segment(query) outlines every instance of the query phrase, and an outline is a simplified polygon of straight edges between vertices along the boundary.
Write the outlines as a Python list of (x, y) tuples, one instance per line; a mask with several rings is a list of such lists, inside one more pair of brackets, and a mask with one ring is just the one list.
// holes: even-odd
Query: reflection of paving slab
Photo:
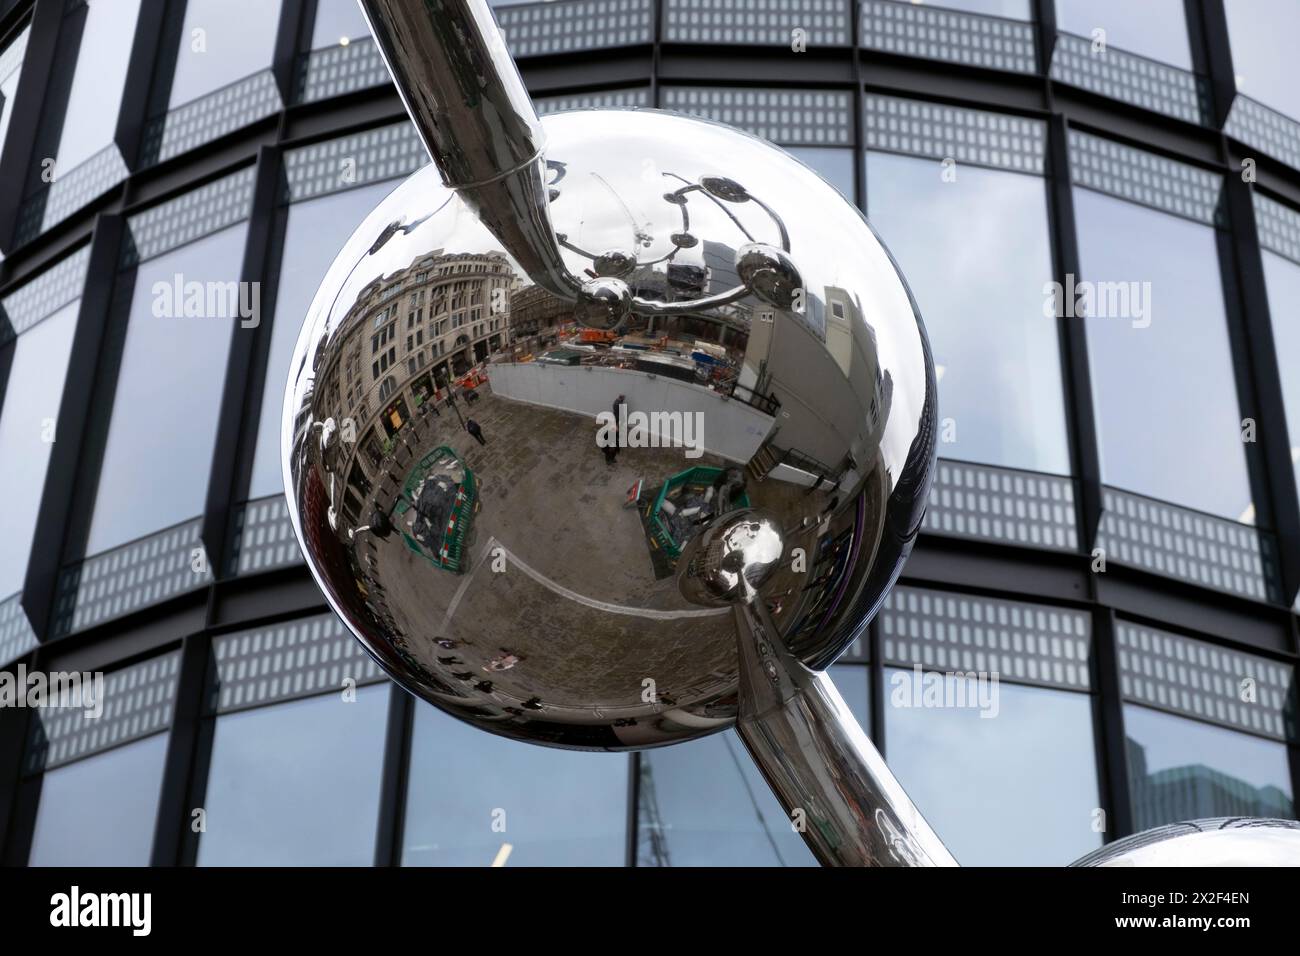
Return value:
[[(457, 652), (500, 691), (523, 700), (541, 694), (548, 705), (581, 709), (583, 701), (599, 700), (614, 708), (642, 709), (643, 679), (653, 678), (661, 695), (674, 699), (694, 676), (716, 670), (731, 674), (735, 669), (733, 633), (729, 613), (695, 607), (665, 610), (634, 608), (562, 587), (506, 550), (498, 551), (499, 543), (490, 540), (457, 594), (446, 631), (463, 645)], [(480, 667), (504, 650), (521, 658), (509, 671), (488, 675)], [(601, 641), (590, 641), (591, 634), (601, 634)]]
[[(723, 464), (714, 456), (686, 460), (682, 449), (624, 448), (611, 468), (596, 443), (596, 423), (584, 415), (499, 398), (486, 391), (468, 413), (481, 425), (487, 444), (482, 447), (461, 429), (453, 412), (421, 418), (407, 439), (417, 457), (439, 445), (449, 445), (475, 477), (479, 501), (459, 578), (437, 569), (410, 551), (397, 535), (376, 545), (377, 576), (387, 590), (381, 599), (406, 637), (413, 657), (443, 682), (463, 687), (473, 697), (475, 682), (490, 681), (496, 704), (542, 696), (545, 707), (569, 709), (573, 719), (599, 719), (581, 703), (601, 702), (608, 710), (645, 713), (641, 683), (649, 677), (673, 707), (713, 699), (734, 689), (735, 657), (734, 625), (729, 612), (689, 606), (678, 592), (670, 564), (649, 549), (642, 510), (656, 499), (657, 489), (643, 491), (641, 509), (625, 507), (627, 490), (639, 477), (654, 486), (692, 466)], [(770, 481), (748, 486), (753, 505), (773, 511), (787, 526), (824, 505), (824, 494), (805, 495), (801, 487)], [(521, 658), (509, 671), (487, 672), (482, 666), (505, 651)], [(499, 543), (507, 570), (494, 572), (491, 551)], [(800, 575), (777, 572), (782, 587), (797, 586)], [(394, 494), (403, 475), (386, 478), (386, 494)], [(460, 644), (451, 650), (433, 643), (440, 636)], [(796, 533), (791, 543), (811, 537)]]

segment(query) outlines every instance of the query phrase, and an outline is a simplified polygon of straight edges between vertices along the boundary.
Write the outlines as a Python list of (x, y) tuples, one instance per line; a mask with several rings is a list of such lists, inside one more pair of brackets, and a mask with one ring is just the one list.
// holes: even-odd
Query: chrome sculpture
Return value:
[[(393, 680), (415, 695), (482, 729), (522, 741), (578, 749), (629, 750), (682, 742), (734, 726), (820, 862), (835, 865), (951, 865), (956, 863), (897, 783), (823, 671), (867, 628), (917, 537), (935, 460), (936, 379), (920, 317), (897, 267), (860, 212), (813, 172), (773, 145), (723, 125), (654, 110), (583, 110), (538, 118), (483, 0), (362, 0), (373, 33), (434, 164), (407, 178), (358, 227), (321, 284), (295, 350), (286, 394), (281, 451), (291, 519), (310, 568), (333, 608)], [(442, 355), (435, 344), (460, 327), (513, 353), (486, 366), (487, 386), (464, 391), (455, 380), (486, 353)], [(590, 331), (548, 351), (521, 338), (528, 314)], [(668, 343), (695, 343), (695, 360), (669, 354)], [(600, 447), (597, 416), (618, 438)], [(393, 342), (411, 336), (401, 358)]]

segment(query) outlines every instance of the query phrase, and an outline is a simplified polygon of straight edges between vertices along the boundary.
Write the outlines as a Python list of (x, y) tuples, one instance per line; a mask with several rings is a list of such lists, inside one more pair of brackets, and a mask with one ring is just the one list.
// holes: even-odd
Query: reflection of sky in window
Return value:
[(1300, 376), (1296, 375), (1300, 367), (1300, 265), (1264, 250), (1262, 256), (1278, 366), (1281, 376), (1285, 412), (1289, 431), (1290, 454), (1300, 487)]
[(341, 690), (321, 696), (217, 717), (204, 807), (207, 830), (200, 838), (199, 865), (369, 866), (373, 863), (390, 684), (360, 687), (353, 702), (344, 701)]
[(1090, 38), (1095, 28), (1105, 29), (1107, 47), (1133, 53), (1188, 70), (1193, 68), (1183, 0), (1055, 0), (1058, 30)]
[(269, 68), (272, 61), (280, 14), (280, 0), (187, 0), (184, 25), (180, 37), (176, 66), (169, 99), (169, 108), (177, 107), (253, 74)]
[(36, 866), (149, 866), (168, 734), (162, 733), (47, 771), (42, 780), (29, 864)]
[(239, 280), (247, 226), (238, 224), (141, 264), (136, 277), (127, 332), (86, 553), (93, 555), (203, 513), (229, 348), (239, 317), (155, 317), (156, 283), (173, 288), (178, 275), (183, 283), (227, 283)]
[(854, 150), (847, 148), (813, 147), (783, 147), (793, 156), (816, 172), (839, 191), (852, 205), (855, 201), (853, 160)]
[(1177, 768), (1198, 765), (1212, 767), (1254, 787), (1277, 786), (1289, 794), (1291, 790), (1286, 748), (1284, 744), (1136, 705), (1126, 704), (1124, 708), (1125, 735), (1144, 748), (1147, 770), (1152, 773)]
[(1224, 0), (1238, 91), (1251, 97), (1295, 119), (1300, 121), (1300, 69), (1296, 67), (1295, 45), (1300, 33), (1300, 5), (1294, 0)]
[(1104, 481), (1114, 486), (1236, 520), (1254, 521), (1251, 500), (1218, 263), (1214, 229), (1085, 189), (1073, 190), (1083, 281), (1150, 283), (1149, 326), (1136, 328), (1147, 318), (1099, 316), (1085, 320), (1094, 404), (1097, 413)]
[(967, 865), (1064, 865), (1101, 845), (1101, 834), (1093, 831), (1093, 812), (1099, 805), (1090, 696), (1079, 693), (999, 683), (996, 717), (981, 718), (979, 709), (894, 706), (895, 694), (908, 701), (922, 693), (911, 670), (885, 669), (885, 712), (887, 761), (917, 808), (960, 862)]
[(86, 13), (74, 12), (68, 16), (86, 16), (59, 144), (55, 156), (57, 174), (67, 173), (113, 142), (118, 115), (118, 106), (124, 86), (141, 0), (90, 0)]
[[(816, 863), (737, 735), (731, 730), (699, 740), (641, 754), (643, 770), (638, 845), (638, 865), (709, 866), (812, 866)], [(834, 684), (865, 731), (869, 728), (869, 668), (862, 665), (835, 665), (828, 670)], [(658, 835), (658, 843), (650, 841), (652, 831)]]
[(50, 434), (55, 437), (53, 424), (57, 421), (79, 305), (73, 302), (28, 330), (16, 339), (6, 390), (0, 403), (0, 503), (0, 542), (0, 600), (21, 590), (40, 505), (52, 443), (43, 438), (47, 420), (51, 421)]
[(911, 0), (915, 4), (933, 8), (954, 10), (1013, 19), (1028, 20), (1033, 19), (1029, 0)]
[(870, 668), (864, 665), (842, 664), (828, 668), (828, 673), (835, 685), (864, 732), (870, 735), (870, 707), (869, 702)]
[(310, 201), (293, 204), (289, 210), (265, 382), (249, 496), (255, 498), (282, 492), (280, 442), (280, 426), (285, 389), (293, 349), (319, 286), (335, 257), (356, 227), (396, 184), (389, 182), (348, 191)]
[(938, 161), (874, 153), (867, 157), (868, 212), (873, 225), (897, 261), (918, 304), (930, 338), (939, 380), (940, 417), (952, 420), (952, 430), (942, 434), (938, 452), (942, 457), (1057, 473), (1070, 471), (1056, 321), (1044, 316), (1044, 285), (1052, 276), (1043, 179), (1015, 173), (959, 165), (955, 182), (943, 182)]
[(312, 34), (311, 49), (318, 49), (338, 44), (343, 37), (349, 39), (368, 38), (370, 33), (359, 4), (356, 0), (318, 0)]
[[(730, 730), (698, 740), (643, 753), (638, 850), (639, 866), (816, 866), (816, 861), (776, 799), (735, 731)], [(650, 841), (651, 832), (658, 833), (658, 845)]]
[(508, 740), (484, 732), (440, 712), (428, 704), (417, 702), (411, 751), (402, 858), (403, 865), (489, 866), (507, 842), (511, 847), (505, 866), (622, 866), (626, 862), (629, 755), (561, 750)]
[[(9, 123), (12, 116), (14, 100), (21, 74), (22, 60), (17, 59), (4, 69), (0, 77), (0, 152), (2, 152)], [(3, 60), (5, 54), (26, 43), (29, 27), (17, 34), (11, 43), (0, 47), (0, 60)], [(0, 262), (4, 257), (0, 256)]]

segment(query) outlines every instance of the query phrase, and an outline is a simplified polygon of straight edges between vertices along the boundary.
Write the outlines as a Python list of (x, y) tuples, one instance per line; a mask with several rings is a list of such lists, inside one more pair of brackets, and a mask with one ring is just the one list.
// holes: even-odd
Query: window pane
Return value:
[(1129, 291), (1127, 297), (1095, 295), (1096, 303), (1085, 322), (1094, 402), (1097, 414), (1104, 481), (1115, 486), (1236, 520), (1254, 521), (1213, 228), (1087, 190), (1073, 190), (1083, 280)]
[(2, 154), (8, 127), (13, 111), (15, 97), (17, 92), (29, 30), (27, 27), (9, 43), (0, 45), (0, 154)]
[(1063, 474), (1070, 471), (1056, 321), (1045, 317), (1043, 285), (1052, 276), (1044, 181), (1038, 177), (961, 165), (954, 181), (945, 182), (937, 161), (874, 153), (867, 156), (867, 194), (870, 219), (900, 266), (917, 301), (930, 338), (939, 381), (942, 457)]
[(626, 856), (629, 757), (625, 754), (594, 753), (544, 748), (486, 734), (423, 703), (416, 703), (402, 860), (405, 866), (488, 866), (510, 845), (505, 866), (623, 866)]
[(205, 803), (207, 829), (200, 839), (198, 865), (368, 866), (373, 864), (390, 687), (386, 684), (359, 688), (354, 702), (344, 702), (341, 692), (217, 717)]
[(1124, 705), (1128, 765), (1136, 830), (1193, 819), (1224, 816), (1254, 816), (1290, 818), (1294, 816), (1287, 750), (1284, 744), (1134, 705)]
[(695, 741), (642, 753), (638, 831), (638, 866), (816, 866), (816, 861), (776, 799), (736, 733), (730, 730)]
[(1300, 377), (1295, 373), (1300, 367), (1300, 265), (1264, 250), (1262, 256), (1278, 366), (1282, 373), (1282, 386), (1285, 412), (1289, 430), (1291, 460), (1296, 472), (1297, 484), (1300, 488)]
[(870, 698), (869, 694), (870, 676), (870, 669), (867, 665), (853, 664), (839, 664), (829, 668), (828, 673), (835, 685), (864, 732), (870, 736)]
[(184, 104), (271, 66), (278, 28), (281, 0), (187, 0), (185, 17), (169, 101), (169, 109)]
[(370, 33), (359, 5), (355, 0), (318, 0), (313, 29), (311, 49), (319, 49), (337, 44), (344, 38), (351, 39), (368, 38)]
[(911, 2), (933, 7), (1030, 21), (1033, 17), (1029, 0), (913, 0)]
[(282, 492), (280, 445), (280, 424), (284, 394), (292, 352), (311, 303), (326, 272), (352, 231), (395, 186), (390, 182), (344, 192), (316, 200), (293, 204), (289, 211), (266, 377), (257, 435), (257, 442), (249, 494), (250, 499)]
[(854, 150), (846, 148), (814, 147), (785, 147), (786, 151), (814, 170), (852, 203), (856, 202), (855, 195), (853, 161)]
[(149, 866), (168, 737), (164, 732), (48, 771), (43, 776), (29, 863), (38, 866)]
[[(1224, 0), (1237, 87), (1239, 91), (1295, 119), (1300, 120), (1300, 70), (1295, 66), (1294, 39), (1300, 35), (1300, 5), (1293, 0)], [(1287, 36), (1294, 38), (1290, 42), (1280, 39)]]
[[(86, 554), (95, 554), (203, 513), (232, 331), (239, 323), (238, 313), (224, 316), (225, 306), (208, 313), (206, 294), (239, 279), (246, 228), (242, 223), (141, 264), (137, 271), (127, 333)], [(204, 290), (203, 317), (184, 317), (185, 288), (195, 282)], [(159, 470), (159, 462), (166, 460), (165, 473)]]
[[(88, 0), (89, 7), (79, 48), (72, 86), (56, 156), (56, 172), (62, 176), (113, 142), (118, 115), (141, 0)], [(76, 10), (70, 16), (84, 15)]]
[(885, 673), (887, 762), (926, 820), (963, 865), (1063, 866), (1101, 845), (1102, 835), (1093, 831), (1094, 811), (1100, 806), (1093, 743), (1091, 698), (1085, 694), (1000, 683), (996, 686), (996, 708), (922, 706), (924, 685), (913, 671), (887, 668)]
[(1104, 29), (1106, 46), (1137, 54), (1188, 70), (1193, 69), (1183, 0), (1143, 0), (1137, 3), (1130, 0), (1055, 0), (1058, 29), (1091, 39), (1094, 29)]
[(52, 444), (47, 438), (56, 437), (53, 426), (57, 421), (79, 305), (74, 301), (19, 336), (11, 347), (15, 349), (0, 412), (0, 500), (6, 504), (0, 510), (0, 582), (0, 599), (21, 591), (32, 542)]

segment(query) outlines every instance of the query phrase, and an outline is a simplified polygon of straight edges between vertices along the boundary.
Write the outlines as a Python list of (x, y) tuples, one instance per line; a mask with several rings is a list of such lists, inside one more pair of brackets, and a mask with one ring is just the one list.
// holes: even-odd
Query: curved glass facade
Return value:
[[(928, 326), (940, 382), (940, 462), (920, 543), (884, 610), (831, 672), (837, 686), (922, 811), (964, 864), (1057, 864), (1148, 826), (1205, 815), (1295, 815), (1300, 775), (1296, 674), (1300, 619), (1300, 115), (1293, 64), (1278, 53), (1298, 22), (1290, 3), (1227, 0), (1133, 4), (1040, 0), (558, 0), (493, 6), (541, 114), (582, 107), (678, 109), (736, 125), (783, 146), (864, 210), (902, 268)], [(427, 161), (352, 0), (169, 3), (142, 7), (136, 0), (0, 1), (0, 671), (102, 675), (101, 707), (0, 708), (0, 859), (12, 864), (607, 865), (809, 865), (814, 861), (733, 733), (634, 755), (545, 750), (478, 733), (393, 688), (331, 614), (303, 565), (282, 498), (279, 439), (284, 383), (300, 325), (333, 254), (377, 201)], [(492, 290), (491, 263), (464, 262), (445, 275), (414, 265), (330, 383), (365, 422), (348, 485), (380, 480), (372, 464), (446, 381), (493, 357), (549, 348), (566, 317), (518, 295), (505, 316), (473, 314), (474, 298)], [(833, 548), (813, 573), (835, 575)]]

